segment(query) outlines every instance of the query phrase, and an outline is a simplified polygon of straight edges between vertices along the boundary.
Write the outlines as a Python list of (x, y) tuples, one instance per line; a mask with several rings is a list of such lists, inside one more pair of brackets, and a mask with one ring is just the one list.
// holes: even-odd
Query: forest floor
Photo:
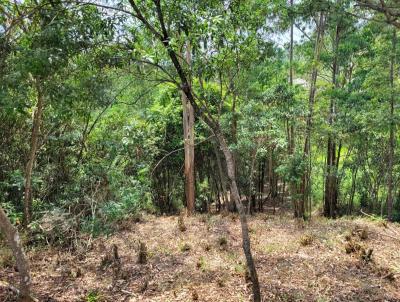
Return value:
[[(111, 235), (93, 239), (87, 250), (69, 252), (59, 249), (42, 247), (30, 250), (28, 254), (31, 264), (34, 292), (40, 301), (85, 301), (89, 302), (114, 301), (251, 301), (251, 288), (246, 281), (246, 273), (241, 245), (240, 223), (237, 215), (198, 215), (184, 219), (186, 231), (179, 230), (177, 216), (143, 216), (141, 223), (127, 222), (120, 225), (120, 230)], [(300, 223), (285, 213), (278, 215), (257, 214), (249, 218), (250, 234), (264, 301), (400, 301), (400, 225), (369, 220), (365, 218), (328, 220), (317, 217), (306, 223)], [(0, 289), (0, 301), (13, 301), (12, 293), (4, 288), (5, 283), (17, 285), (18, 276), (13, 268), (0, 268), (0, 279), (3, 285)], [(148, 258), (146, 264), (138, 264), (139, 241), (146, 244)], [(117, 248), (119, 259), (115, 260), (112, 252), (114, 244)], [(373, 249), (372, 256), (368, 258), (370, 249)]]

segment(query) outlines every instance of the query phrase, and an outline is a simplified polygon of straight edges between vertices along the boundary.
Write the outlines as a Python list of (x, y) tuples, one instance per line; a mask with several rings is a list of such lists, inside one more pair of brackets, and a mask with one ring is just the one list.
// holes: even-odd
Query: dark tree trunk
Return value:
[[(336, 157), (336, 144), (335, 137), (330, 130), (328, 137), (327, 151), (326, 172), (325, 182), (324, 205), (324, 216), (333, 218), (336, 217), (337, 209), (337, 170), (339, 158)], [(340, 29), (338, 24), (336, 28), (335, 38), (333, 44), (333, 49), (334, 55), (332, 73), (332, 83), (335, 89), (339, 87), (338, 74), (339, 76), (338, 51), (339, 44), (340, 38)], [(330, 108), (328, 124), (332, 128), (334, 121), (336, 113), (336, 109), (335, 98), (331, 96), (330, 103)]]
[(275, 209), (277, 193), (276, 183), (275, 179), (274, 166), (273, 147), (270, 147), (270, 151), (268, 157), (268, 174), (269, 188), (269, 192), (270, 200), (273, 206), (273, 214), (275, 214)]
[(212, 145), (213, 145), (215, 155), (217, 163), (219, 179), (221, 184), (223, 196), (224, 203), (224, 207), (226, 206), (229, 201), (228, 195), (226, 187), (226, 178), (224, 173), (220, 155), (220, 151), (219, 151), (217, 146), (215, 145), (219, 143), (213, 141)]
[(260, 198), (259, 196), (258, 207), (259, 212), (262, 212), (263, 210), (264, 191), (264, 187), (265, 171), (265, 159), (262, 159), (260, 166), (260, 173), (259, 190)]
[(354, 199), (356, 188), (356, 181), (358, 168), (356, 167), (354, 167), (352, 173), (352, 181), (350, 195), (349, 203), (348, 214), (351, 215), (353, 211), (354, 207)]
[(254, 210), (255, 204), (255, 193), (256, 195), (254, 184), (254, 180), (255, 168), (256, 160), (257, 148), (252, 152), (251, 157), (251, 162), (249, 180), (249, 189), (248, 196), (249, 200), (248, 207), (248, 214), (252, 214)]

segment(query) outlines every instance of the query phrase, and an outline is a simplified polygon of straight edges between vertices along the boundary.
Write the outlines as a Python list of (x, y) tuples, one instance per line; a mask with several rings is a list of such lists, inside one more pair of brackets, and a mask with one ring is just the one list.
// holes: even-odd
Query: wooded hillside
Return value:
[(276, 0), (272, 1), (250, 0), (123, 0), (119, 1), (83, 0), (0, 0), (0, 295), (6, 301), (189, 301), (399, 301), (400, 191), (400, 3), (396, 0)]

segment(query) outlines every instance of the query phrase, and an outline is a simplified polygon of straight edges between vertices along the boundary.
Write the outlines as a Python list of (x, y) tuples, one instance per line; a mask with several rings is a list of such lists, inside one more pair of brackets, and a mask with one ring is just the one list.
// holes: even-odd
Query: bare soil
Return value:
[[(128, 222), (121, 223), (120, 230), (110, 236), (98, 237), (82, 245), (86, 247), (70, 252), (61, 249), (42, 247), (28, 251), (32, 272), (34, 292), (39, 301), (85, 301), (89, 302), (116, 301), (251, 301), (251, 288), (248, 283), (241, 245), (240, 225), (236, 214), (224, 215), (198, 215), (184, 219), (185, 231), (180, 230), (177, 216), (144, 216), (144, 221), (138, 223)], [(314, 217), (311, 222), (301, 223), (284, 214), (278, 215), (258, 214), (249, 218), (253, 253), (258, 271), (264, 301), (400, 301), (400, 225), (373, 221), (367, 218), (328, 220)], [(18, 276), (13, 266), (0, 269), (0, 301), (15, 301), (15, 295), (6, 285), (17, 286)], [(145, 243), (147, 250), (147, 264), (138, 264), (139, 241)], [(373, 249), (371, 260), (362, 253)], [(349, 245), (357, 247), (348, 253)], [(113, 254), (116, 245), (118, 258)]]

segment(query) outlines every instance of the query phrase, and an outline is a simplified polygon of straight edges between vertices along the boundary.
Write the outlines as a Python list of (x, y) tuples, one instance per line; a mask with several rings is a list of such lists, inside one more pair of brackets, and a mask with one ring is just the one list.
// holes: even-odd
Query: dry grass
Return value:
[[(144, 223), (132, 223), (123, 230), (108, 238), (104, 237), (95, 239), (86, 253), (69, 253), (52, 249), (29, 251), (29, 257), (32, 264), (33, 288), (41, 301), (86, 301), (90, 302), (111, 301), (161, 301), (250, 301), (251, 290), (245, 279), (246, 271), (242, 253), (239, 221), (231, 214), (225, 217), (200, 215), (185, 219), (186, 232), (177, 229), (177, 217), (163, 217), (147, 216)], [(288, 216), (268, 216), (261, 214), (249, 218), (253, 251), (265, 301), (400, 301), (400, 241), (385, 235), (388, 229), (377, 223), (362, 219), (339, 219), (334, 221), (317, 218), (301, 227)], [(355, 253), (345, 253), (349, 235), (352, 242), (359, 240), (364, 247), (373, 250), (372, 261), (364, 261)], [(101, 268), (101, 262), (114, 243), (118, 248), (120, 267), (111, 265)], [(0, 269), (0, 279), (13, 285), (17, 284), (17, 273), (10, 267)], [(138, 264), (139, 242), (143, 242), (147, 248), (147, 264)], [(13, 301), (10, 294), (0, 286), (0, 301)], [(400, 231), (400, 226), (390, 225), (393, 230)]]

